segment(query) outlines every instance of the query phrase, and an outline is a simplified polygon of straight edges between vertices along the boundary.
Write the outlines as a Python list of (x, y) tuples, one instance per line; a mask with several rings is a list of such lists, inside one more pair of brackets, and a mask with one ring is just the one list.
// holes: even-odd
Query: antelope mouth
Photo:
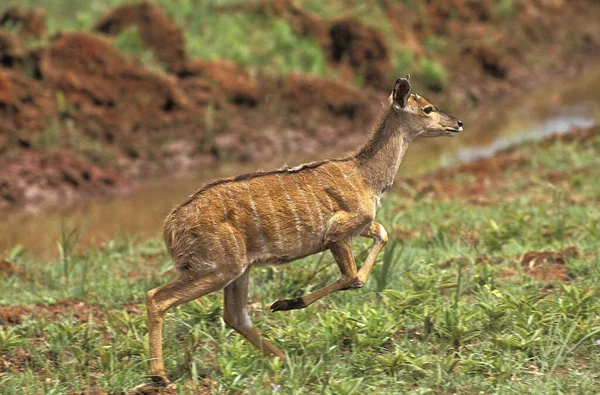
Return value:
[(446, 135), (449, 136), (453, 136), (457, 134), (463, 130), (462, 126), (461, 126), (457, 128), (446, 128)]

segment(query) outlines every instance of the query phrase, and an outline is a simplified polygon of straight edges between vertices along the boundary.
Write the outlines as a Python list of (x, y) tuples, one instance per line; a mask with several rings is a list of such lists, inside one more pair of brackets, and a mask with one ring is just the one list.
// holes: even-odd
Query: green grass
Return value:
[[(597, 393), (600, 354), (600, 257), (598, 253), (600, 242), (600, 185), (589, 181), (598, 178), (600, 142), (597, 138), (582, 145), (560, 142), (550, 145), (530, 144), (516, 152), (531, 159), (521, 168), (507, 168), (505, 181), (489, 184), (484, 194), (489, 204), (469, 204), (470, 194), (452, 199), (432, 196), (406, 186), (401, 194), (391, 194), (378, 216), (392, 237), (364, 289), (336, 293), (306, 309), (272, 314), (267, 311), (270, 302), (308, 292), (335, 280), (338, 272), (329, 253), (310, 257), (285, 266), (252, 270), (249, 308), (255, 324), (290, 356), (287, 363), (267, 359), (223, 323), (221, 292), (182, 306), (166, 315), (164, 341), (166, 366), (180, 393), (192, 393), (200, 387), (218, 393), (386, 393)], [(11, 276), (0, 280), (0, 305), (38, 306), (18, 324), (4, 325), (0, 330), (0, 351), (11, 365), (0, 365), (0, 387), (3, 393), (61, 393), (97, 389), (111, 393), (126, 391), (147, 381), (147, 336), (144, 301), (146, 291), (171, 279), (170, 262), (160, 239), (120, 238), (81, 252), (74, 248), (77, 232), (65, 232), (60, 242), (62, 254), (55, 260), (43, 260), (17, 247), (6, 255), (25, 276)], [(573, 246), (579, 254), (567, 255), (562, 265), (568, 280), (535, 278), (519, 260), (527, 251), (562, 251)], [(456, 188), (468, 188), (478, 181), (473, 173), (460, 173), (444, 178)], [(64, 300), (83, 302), (89, 308), (76, 316), (74, 306), (50, 315), (47, 310)], [(358, 239), (354, 245), (358, 263), (363, 261), (370, 243)]]
[[(157, 62), (151, 50), (144, 47), (141, 41), (137, 27), (130, 27), (123, 30), (116, 38), (113, 45), (120, 51), (128, 54), (140, 60), (145, 66), (154, 67)], [(159, 64), (158, 70), (164, 71), (167, 67)]]
[[(248, 12), (219, 12), (216, 7), (240, 3), (239, 0), (200, 1), (194, 0), (155, 0), (157, 4), (182, 28), (186, 43), (186, 49), (190, 58), (232, 60), (248, 68), (253, 74), (259, 71), (283, 74), (294, 72), (336, 77), (336, 73), (327, 63), (327, 58), (323, 48), (312, 38), (299, 36), (294, 33), (288, 23), (272, 14), (259, 14)], [(446, 43), (439, 38), (429, 37), (423, 44), (430, 54), (417, 59), (399, 43), (387, 18), (385, 8), (380, 2), (366, 3), (361, 1), (341, 2), (325, 2), (306, 0), (297, 3), (308, 11), (325, 20), (332, 20), (343, 17), (353, 17), (382, 32), (389, 47), (393, 66), (394, 78), (408, 73), (422, 75), (425, 81), (424, 86), (435, 90), (442, 89), (447, 73), (446, 69), (434, 59), (436, 53), (445, 51)], [(42, 7), (47, 11), (49, 36), (60, 31), (79, 30), (88, 31), (104, 12), (122, 4), (136, 2), (127, 0), (96, 0), (91, 2), (83, 0), (23, 0), (20, 4), (26, 7)], [(142, 63), (154, 70), (164, 70), (164, 66), (155, 60), (151, 52), (141, 45), (135, 29), (128, 29), (116, 38), (115, 45), (118, 49), (140, 59)], [(362, 86), (361, 79), (358, 75), (352, 84)]]
[(422, 82), (428, 89), (435, 91), (441, 91), (444, 86), (448, 76), (448, 72), (443, 64), (435, 60), (429, 58), (423, 57), (419, 63), (419, 75)]
[[(294, 34), (288, 24), (273, 15), (259, 15), (243, 12), (217, 12), (216, 6), (240, 3), (234, 0), (207, 1), (185, 0), (160, 0), (155, 1), (183, 30), (188, 54), (191, 58), (210, 59), (220, 58), (232, 60), (247, 67), (252, 71), (259, 69), (277, 73), (302, 72), (325, 76), (328, 72), (324, 52), (317, 42), (308, 37), (300, 37)], [(114, 7), (135, 1), (119, 0), (65, 0), (61, 1), (43, 0), (25, 0), (19, 5), (42, 7), (48, 12), (48, 30), (50, 35), (60, 31), (77, 30), (89, 31), (101, 15)], [(146, 64), (152, 64), (152, 55), (142, 48), (135, 36), (135, 31), (127, 30), (117, 38), (116, 47), (139, 58)]]

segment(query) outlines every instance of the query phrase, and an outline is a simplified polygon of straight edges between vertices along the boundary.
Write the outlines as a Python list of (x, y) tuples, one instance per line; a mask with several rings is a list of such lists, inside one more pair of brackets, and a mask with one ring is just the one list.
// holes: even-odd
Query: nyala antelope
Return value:
[[(247, 310), (248, 281), (251, 267), (268, 264), (282, 264), (329, 249), (341, 271), (339, 279), (326, 287), (294, 299), (276, 301), (271, 307), (271, 312), (305, 308), (334, 291), (363, 287), (378, 255), (389, 238), (383, 226), (374, 220), (380, 197), (392, 184), (404, 154), (410, 142), (417, 137), (453, 136), (462, 130), (463, 123), (438, 109), (421, 96), (412, 93), (408, 75), (397, 80), (383, 116), (367, 142), (353, 154), (342, 158), (310, 163), (293, 168), (248, 174), (216, 181), (202, 187), (168, 215), (164, 228), (164, 239), (178, 274), (176, 280), (147, 292), (147, 302), (151, 376), (160, 383), (167, 385), (162, 356), (162, 336), (163, 316), (168, 309), (224, 288), (224, 321), (268, 356), (285, 359), (285, 354), (264, 338), (251, 323)], [(365, 261), (358, 271), (350, 242), (357, 236), (370, 238), (375, 241)]]

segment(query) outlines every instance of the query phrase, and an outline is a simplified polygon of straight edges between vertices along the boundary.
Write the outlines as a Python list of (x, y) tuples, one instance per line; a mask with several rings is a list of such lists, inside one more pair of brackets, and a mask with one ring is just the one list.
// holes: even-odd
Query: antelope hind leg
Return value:
[(274, 356), (284, 360), (286, 359), (285, 354), (263, 338), (258, 330), (251, 323), (247, 310), (248, 283), (250, 268), (247, 268), (245, 272), (238, 278), (224, 289), (224, 309), (223, 318), (227, 325), (228, 325), (239, 333), (267, 356)]
[(198, 298), (221, 289), (236, 276), (232, 275), (228, 276), (220, 276), (221, 273), (215, 272), (207, 275), (199, 279), (188, 279), (184, 277), (180, 277), (162, 286), (151, 290), (147, 294), (148, 330), (150, 358), (150, 370), (152, 379), (160, 385), (166, 386), (170, 383), (165, 373), (162, 355), (162, 336), (163, 318), (166, 311), (171, 308), (181, 304)]

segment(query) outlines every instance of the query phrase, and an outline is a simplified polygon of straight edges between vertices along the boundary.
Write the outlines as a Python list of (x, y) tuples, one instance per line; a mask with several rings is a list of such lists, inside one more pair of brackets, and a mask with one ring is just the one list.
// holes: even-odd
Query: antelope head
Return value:
[(418, 129), (417, 136), (428, 137), (448, 136), (452, 137), (463, 130), (463, 122), (450, 115), (443, 112), (424, 98), (416, 94), (411, 94), (410, 75), (405, 77), (398, 79), (395, 84), (393, 91), (389, 98), (390, 105), (397, 116), (404, 118), (404, 122), (410, 125), (412, 129)]

